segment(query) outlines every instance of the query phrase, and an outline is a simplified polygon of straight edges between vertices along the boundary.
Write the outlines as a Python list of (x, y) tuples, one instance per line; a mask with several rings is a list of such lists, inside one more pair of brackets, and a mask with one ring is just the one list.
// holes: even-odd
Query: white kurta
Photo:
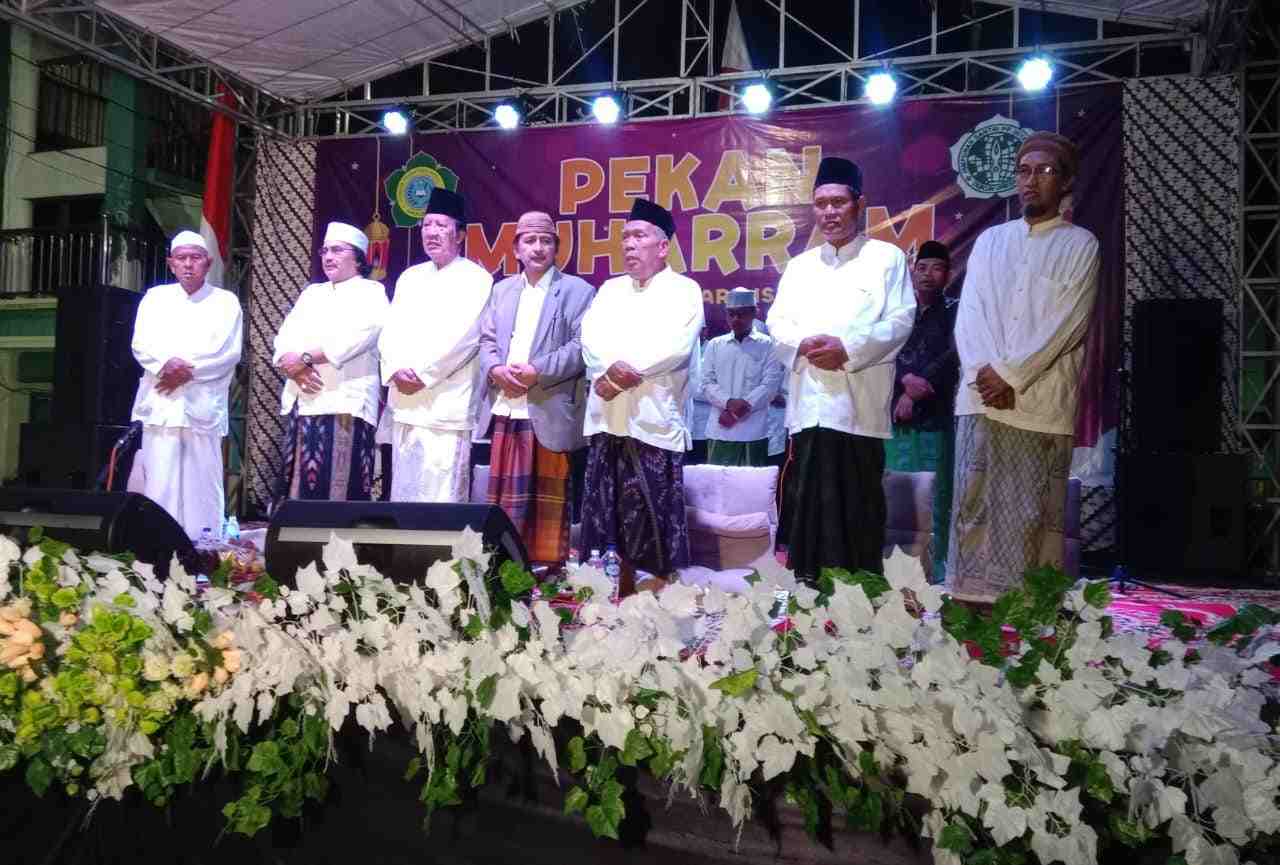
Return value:
[[(191, 537), (198, 537), (204, 528), (220, 532), (225, 507), (221, 439), (228, 431), (228, 399), (230, 383), (242, 351), (242, 311), (238, 299), (228, 291), (206, 284), (191, 296), (177, 283), (152, 287), (139, 305), (131, 348), (143, 371), (133, 406), (132, 419), (144, 423), (143, 441), (137, 460), (141, 462), (144, 494), (168, 511)], [(174, 356), (193, 364), (193, 380), (166, 395), (157, 390), (159, 370)]]
[[(392, 499), (396, 501), (466, 501), (466, 482), (469, 475), (469, 447), (464, 445), (475, 422), (480, 318), (492, 291), (492, 275), (473, 262), (460, 256), (441, 269), (430, 261), (408, 268), (398, 279), (389, 314), (379, 342), (382, 381), (389, 386), (388, 401), (393, 423), (391, 437), (393, 446)], [(412, 369), (426, 387), (414, 394), (402, 394), (390, 381), (398, 369)]]
[[(779, 358), (790, 372), (788, 385), (787, 426), (791, 434), (815, 427), (888, 440), (892, 436), (891, 405), (897, 352), (908, 338), (914, 323), (915, 300), (905, 255), (894, 245), (860, 236), (837, 250), (825, 242), (790, 260), (779, 282), (776, 299), (768, 313), (768, 328), (775, 341)], [(821, 370), (797, 354), (798, 346), (806, 337), (827, 333), (841, 339), (849, 358), (841, 370)]]
[(635, 439), (661, 449), (684, 452), (692, 445), (685, 417), (691, 355), (704, 322), (701, 290), (695, 281), (675, 273), (668, 266), (642, 286), (629, 276), (615, 277), (603, 283), (582, 321), (581, 340), (588, 381), (591, 385), (616, 362), (623, 361), (635, 368), (645, 381), (606, 402), (590, 388), (583, 431), (589, 436), (602, 432)]
[(274, 342), (273, 365), (285, 354), (321, 349), (327, 360), (314, 366), (324, 383), (323, 390), (314, 394), (305, 394), (291, 378), (286, 380), (281, 399), (281, 414), (287, 414), (297, 405), (299, 415), (353, 415), (372, 425), (377, 425), (380, 396), (379, 366), (377, 344), (389, 307), (382, 283), (355, 277), (335, 284), (331, 282), (308, 284), (283, 322)]
[[(528, 363), (541, 314), (556, 269), (550, 267), (535, 285), (530, 286), (525, 275), (520, 276), (526, 282), (520, 292), (516, 315), (505, 365), (511, 365)], [(529, 419), (527, 395), (508, 397), (499, 389), (495, 388), (496, 394), (492, 409), (493, 415), (510, 417), (514, 419)]]
[[(1058, 218), (1031, 226), (1022, 218), (988, 229), (977, 238), (969, 259), (954, 332), (962, 371), (955, 409), (957, 415), (984, 414), (992, 420), (1029, 431), (1061, 435), (1073, 435), (1079, 385), (1085, 352), (1084, 339), (1096, 294), (1099, 267), (1098, 240), (1088, 231)], [(1016, 390), (1014, 409), (1004, 410), (985, 407), (976, 388), (970, 386), (985, 363)]]
[[(706, 422), (706, 438), (723, 441), (750, 442), (768, 438), (767, 407), (780, 388), (784, 370), (775, 356), (774, 340), (766, 334), (753, 330), (742, 340), (737, 340), (732, 332), (716, 337), (704, 347), (701, 365), (701, 388), (703, 396), (714, 409)], [(751, 407), (752, 412), (727, 429), (720, 424), (719, 416), (729, 399), (744, 399)]]

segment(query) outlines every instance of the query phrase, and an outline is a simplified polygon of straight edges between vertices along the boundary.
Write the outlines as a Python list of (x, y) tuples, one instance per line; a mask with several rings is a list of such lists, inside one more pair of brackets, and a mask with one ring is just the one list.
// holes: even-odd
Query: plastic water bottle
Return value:
[(579, 551), (575, 548), (570, 548), (566, 564), (566, 568), (571, 569), (578, 569), (581, 565)]
[(197, 545), (198, 548), (211, 548), (214, 544), (214, 538), (211, 527), (204, 527), (200, 535)]
[(590, 567), (603, 569), (604, 563), (599, 549), (592, 549), (586, 564)]
[(240, 530), (237, 518), (233, 515), (226, 519), (224, 525), (223, 536), (225, 540), (234, 540), (239, 538)]
[(622, 564), (621, 558), (616, 549), (615, 545), (608, 544), (603, 560), (603, 570), (606, 575), (616, 586), (621, 578)]

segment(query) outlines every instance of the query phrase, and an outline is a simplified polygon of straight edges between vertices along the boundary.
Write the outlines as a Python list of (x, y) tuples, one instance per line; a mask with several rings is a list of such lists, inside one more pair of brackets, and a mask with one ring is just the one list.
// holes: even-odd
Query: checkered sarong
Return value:
[(502, 507), (523, 539), (530, 561), (542, 563), (561, 563), (568, 555), (570, 521), (571, 475), (569, 454), (550, 451), (537, 442), (530, 420), (496, 416), (493, 420), (489, 481), (487, 501)]

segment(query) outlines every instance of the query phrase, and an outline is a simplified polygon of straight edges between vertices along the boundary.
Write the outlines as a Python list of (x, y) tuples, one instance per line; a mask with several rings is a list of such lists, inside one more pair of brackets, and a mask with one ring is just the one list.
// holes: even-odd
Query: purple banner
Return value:
[(1018, 215), (1013, 189), (1013, 161), (1020, 139), (1033, 129), (1059, 130), (1079, 143), (1084, 158), (1070, 217), (1099, 236), (1103, 268), (1076, 445), (1092, 445), (1100, 432), (1115, 425), (1114, 382), (1123, 284), (1121, 95), (1118, 87), (1102, 86), (1033, 98), (1000, 97), (906, 101), (885, 109), (861, 106), (776, 113), (763, 120), (743, 116), (484, 132), (331, 140), (318, 145), (317, 236), (331, 219), (368, 227), (380, 280), (390, 287), (404, 268), (425, 258), (414, 226), (433, 186), (452, 187), (466, 197), (469, 212), (465, 254), (500, 277), (519, 270), (512, 249), (515, 221), (524, 210), (542, 209), (558, 221), (560, 267), (597, 285), (623, 270), (620, 236), (633, 197), (648, 197), (673, 210), (678, 230), (669, 263), (701, 284), (712, 328), (722, 328), (724, 293), (739, 285), (758, 289), (767, 307), (786, 261), (815, 242), (809, 201), (814, 173), (822, 155), (852, 158), (863, 169), (867, 234), (896, 244), (910, 256), (927, 239), (947, 242), (953, 253), (953, 293), (958, 293), (969, 248), (981, 230)]

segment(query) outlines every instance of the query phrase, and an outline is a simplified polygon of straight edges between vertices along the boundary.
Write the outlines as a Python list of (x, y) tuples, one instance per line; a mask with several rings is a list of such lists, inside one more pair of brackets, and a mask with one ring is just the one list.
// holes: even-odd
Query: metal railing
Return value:
[(100, 225), (61, 229), (21, 229), (0, 231), (0, 296), (53, 295), (60, 287), (70, 285), (107, 284), (138, 291), (167, 280), (166, 247), (163, 238), (131, 229), (112, 227), (104, 221)]

